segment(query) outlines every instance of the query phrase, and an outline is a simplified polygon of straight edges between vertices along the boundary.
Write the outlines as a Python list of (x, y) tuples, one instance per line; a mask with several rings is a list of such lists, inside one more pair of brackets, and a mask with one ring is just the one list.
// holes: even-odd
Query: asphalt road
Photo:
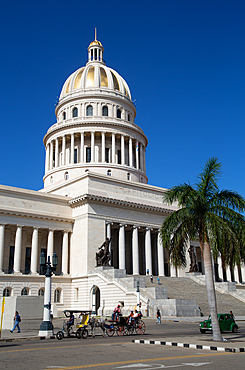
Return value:
[[(217, 368), (222, 370), (239, 369), (244, 368), (245, 357), (245, 353), (228, 353), (172, 347), (165, 346), (132, 344), (132, 340), (140, 336), (108, 337), (103, 338), (99, 335), (94, 338), (90, 337), (86, 339), (66, 338), (61, 341), (56, 340), (30, 341), (25, 341), (9, 343), (1, 343), (0, 348), (0, 369), (17, 370), (31, 370), (58, 369), (62, 370), (79, 369), (99, 369), (103, 370), (107, 369), (111, 370), (120, 369), (148, 369), (177, 368), (190, 369), (193, 367), (201, 367), (206, 370)], [(183, 336), (183, 337), (196, 335), (198, 331), (198, 324), (194, 323), (178, 322), (165, 322), (161, 325), (157, 325), (152, 321), (147, 321), (147, 330), (144, 338), (154, 337), (163, 338), (169, 336)], [(239, 335), (245, 337), (245, 323), (240, 325)], [(205, 336), (211, 336), (211, 334), (205, 334)]]

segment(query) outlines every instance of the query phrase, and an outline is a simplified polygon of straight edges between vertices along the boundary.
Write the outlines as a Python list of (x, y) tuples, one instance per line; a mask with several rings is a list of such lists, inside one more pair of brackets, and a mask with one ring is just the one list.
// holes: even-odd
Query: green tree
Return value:
[(199, 176), (196, 184), (194, 187), (189, 184), (184, 184), (173, 187), (165, 192), (163, 202), (170, 205), (176, 202), (180, 208), (167, 217), (163, 223), (161, 229), (161, 237), (163, 246), (169, 250), (171, 261), (176, 267), (185, 266), (186, 264), (185, 256), (190, 240), (199, 240), (200, 247), (204, 263), (207, 294), (213, 329), (213, 340), (218, 341), (222, 341), (217, 315), (217, 308), (215, 292), (211, 250), (218, 251), (218, 245), (225, 239), (224, 236), (229, 236), (229, 240), (233, 247), (240, 248), (241, 244), (240, 235), (240, 230), (245, 230), (245, 219), (241, 213), (245, 208), (245, 200), (242, 196), (235, 192), (227, 190), (219, 190), (217, 182), (221, 172), (221, 165), (216, 158), (212, 158), (207, 161), (203, 170)]

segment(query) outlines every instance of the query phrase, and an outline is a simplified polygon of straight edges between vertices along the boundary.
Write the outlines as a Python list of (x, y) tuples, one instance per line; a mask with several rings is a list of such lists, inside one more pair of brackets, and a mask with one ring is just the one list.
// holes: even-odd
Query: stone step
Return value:
[[(160, 277), (160, 286), (167, 288), (167, 294), (168, 298), (173, 299), (195, 299), (197, 306), (199, 306), (204, 316), (209, 315), (209, 307), (207, 299), (207, 295), (206, 286), (197, 283), (188, 278)], [(228, 312), (232, 310), (235, 316), (243, 316), (245, 313), (244, 303), (233, 297), (229, 294), (223, 294), (216, 291), (216, 298), (217, 302), (218, 312), (222, 313)], [(146, 287), (154, 287), (158, 286), (157, 277), (153, 277), (153, 283), (150, 282), (150, 277), (146, 277)]]

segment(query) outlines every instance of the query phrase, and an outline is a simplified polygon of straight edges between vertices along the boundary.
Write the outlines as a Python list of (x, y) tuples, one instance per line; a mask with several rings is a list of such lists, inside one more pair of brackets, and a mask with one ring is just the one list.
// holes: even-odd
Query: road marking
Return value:
[[(115, 362), (100, 363), (94, 364), (80, 365), (64, 367), (57, 367), (56, 370), (67, 370), (80, 369), (97, 367), (108, 366), (118, 365), (129, 364), (135, 364), (140, 362), (145, 363), (143, 362), (159, 361), (170, 360), (174, 359), (195, 358), (205, 357), (220, 356), (230, 355), (234, 355), (237, 353), (215, 353), (213, 354), (194, 355), (167, 357), (157, 358), (147, 359), (135, 360), (131, 360)], [(51, 368), (46, 368), (42, 370), (48, 370)]]
[(154, 364), (152, 365), (148, 364), (144, 364), (138, 363), (124, 366), (116, 367), (116, 369), (121, 369), (138, 368), (147, 368), (149, 369), (147, 370), (164, 368), (164, 369), (168, 368), (181, 367), (186, 366), (191, 367), (189, 366), (197, 367), (210, 364), (213, 362), (204, 362), (200, 363), (185, 363), (173, 365)]
[[(2, 351), (0, 351), (0, 355), (2, 353), (6, 353), (31, 351), (48, 350), (57, 349), (70, 348), (74, 348), (79, 347), (79, 348), (83, 347), (102, 346), (109, 346), (122, 345), (122, 344), (121, 342), (117, 343), (113, 343), (97, 344), (78, 345), (68, 346), (50, 347), (52, 346), (46, 347), (23, 349), (17, 349)], [(123, 344), (130, 344), (132, 343), (130, 342), (124, 342)]]

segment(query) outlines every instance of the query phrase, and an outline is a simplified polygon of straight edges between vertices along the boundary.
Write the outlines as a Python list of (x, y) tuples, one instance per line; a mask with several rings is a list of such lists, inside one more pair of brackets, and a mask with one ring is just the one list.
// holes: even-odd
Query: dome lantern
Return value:
[(101, 42), (97, 40), (97, 30), (95, 27), (95, 40), (92, 42), (90, 44), (88, 48), (88, 59), (87, 64), (88, 64), (92, 62), (99, 62), (103, 64), (105, 64), (104, 60), (103, 59), (103, 55), (104, 49)]

